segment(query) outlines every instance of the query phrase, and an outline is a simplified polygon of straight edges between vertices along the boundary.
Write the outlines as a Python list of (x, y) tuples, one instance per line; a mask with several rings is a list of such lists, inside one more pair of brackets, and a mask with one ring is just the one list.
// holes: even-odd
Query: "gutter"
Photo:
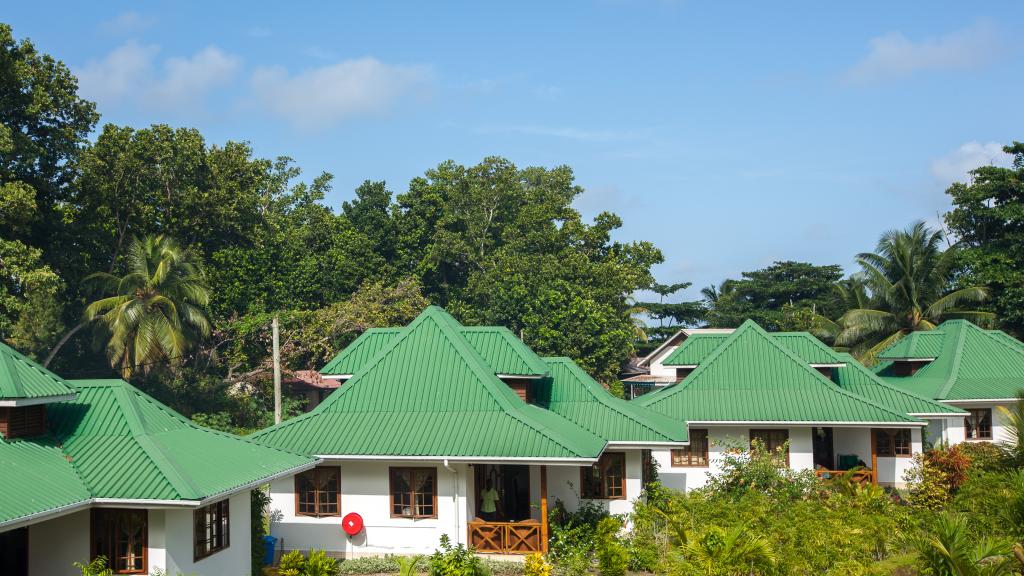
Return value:
[(691, 426), (696, 425), (704, 426), (741, 425), (786, 426), (842, 427), (861, 427), (865, 428), (882, 427), (888, 427), (905, 428), (926, 426), (928, 424), (923, 422), (918, 423), (914, 422), (892, 422), (834, 421), (695, 421), (691, 420), (686, 422)]
[(374, 455), (318, 455), (314, 456), (323, 461), (382, 461), (401, 462), (405, 461), (414, 462), (441, 462), (446, 461), (466, 463), (523, 464), (534, 463), (557, 466), (585, 466), (594, 464), (598, 461), (598, 457), (588, 458), (531, 457), (485, 457), (463, 456), (404, 456), (380, 454)]
[(51, 403), (71, 401), (77, 397), (76, 393), (63, 395), (28, 398), (23, 398), (0, 400), (0, 407), (23, 407)]

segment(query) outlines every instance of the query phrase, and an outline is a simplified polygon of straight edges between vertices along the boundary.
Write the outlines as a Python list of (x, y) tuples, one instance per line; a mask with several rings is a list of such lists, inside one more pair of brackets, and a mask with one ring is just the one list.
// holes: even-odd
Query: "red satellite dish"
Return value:
[(354, 536), (363, 530), (364, 525), (362, 517), (358, 513), (352, 512), (344, 516), (342, 520), (342, 530), (349, 536)]

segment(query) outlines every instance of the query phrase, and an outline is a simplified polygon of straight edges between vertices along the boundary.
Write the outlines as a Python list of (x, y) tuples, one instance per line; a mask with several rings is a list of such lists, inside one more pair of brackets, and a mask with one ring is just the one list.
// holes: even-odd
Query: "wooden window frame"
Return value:
[[(229, 507), (230, 499), (226, 499), (195, 509), (193, 517), (193, 541), (194, 563), (230, 547), (230, 511)], [(219, 523), (223, 523), (223, 533), (220, 537), (221, 542), (217, 546), (212, 545), (210, 540), (201, 539), (201, 535), (205, 535), (206, 528), (211, 524), (215, 525)], [(211, 520), (210, 524), (206, 520)]]
[[(106, 557), (113, 574), (149, 574), (148, 551), (148, 509), (110, 508), (93, 508), (90, 514), (90, 541), (91, 559), (101, 555)], [(137, 570), (123, 570), (116, 566), (117, 558), (109, 551), (118, 549), (117, 543), (108, 543), (112, 550), (99, 550), (99, 531), (108, 528), (103, 521), (105, 516), (139, 514), (142, 519), (142, 568)]]
[[(295, 475), (294, 480), (295, 503), (294, 510), (295, 516), (320, 518), (325, 517), (340, 517), (342, 509), (341, 504), (342, 495), (341, 488), (341, 468), (337, 466), (318, 466)], [(331, 472), (336, 473), (336, 483), (335, 488), (336, 498), (335, 507), (337, 512), (329, 513), (321, 512), (321, 493), (326, 491), (315, 489), (318, 484), (316, 477), (321, 474)], [(302, 491), (300, 487), (303, 477), (313, 476), (314, 496), (313, 502), (314, 512), (301, 512)]]
[[(871, 429), (871, 435), (873, 452), (877, 457), (894, 458), (911, 458), (913, 455), (913, 437), (910, 429), (903, 428), (901, 429)], [(897, 435), (906, 435), (906, 453), (902, 453), (898, 451), (899, 444), (897, 441)], [(884, 444), (879, 442), (879, 434), (886, 434), (884, 454), (882, 448)]]
[[(705, 468), (709, 467), (709, 429), (691, 429), (689, 432), (690, 445), (684, 448), (672, 449), (670, 453), (671, 467), (684, 467)], [(703, 450), (701, 454), (697, 455), (694, 454), (695, 442), (695, 437), (703, 435), (703, 440), (702, 444)]]
[[(994, 410), (991, 408), (964, 408), (969, 413), (964, 419), (964, 425), (965, 439), (973, 441), (990, 441), (994, 439)], [(981, 435), (981, 421), (987, 416), (988, 422), (988, 430), (987, 435)], [(971, 435), (971, 429), (975, 429), (975, 435)]]
[[(389, 509), (391, 518), (401, 518), (417, 520), (424, 519), (436, 519), (438, 515), (438, 498), (437, 467), (389, 467)], [(432, 515), (415, 514), (417, 494), (423, 494), (415, 490), (416, 484), (415, 480), (416, 474), (428, 473), (431, 477), (432, 495)], [(409, 480), (408, 485), (410, 490), (401, 494), (408, 494), (412, 514), (395, 514), (395, 482), (396, 476), (409, 473)]]
[[(595, 500), (623, 500), (627, 498), (626, 456), (625, 452), (604, 452), (596, 463), (589, 467), (580, 467), (580, 482), (581, 498)], [(608, 471), (617, 463), (613, 460), (618, 460), (619, 475), (621, 479), (621, 494), (609, 496)], [(598, 472), (598, 477), (594, 480), (593, 475), (595, 468)]]
[[(790, 439), (789, 429), (783, 428), (773, 428), (769, 429), (749, 429), (749, 441), (752, 443), (755, 438), (770, 437), (777, 434), (784, 434), (785, 438), (782, 444), (786, 446), (785, 457), (784, 461), (786, 466), (790, 467), (790, 447), (788, 443)], [(764, 442), (765, 448), (769, 453), (773, 453), (779, 446), (772, 447), (770, 441)]]

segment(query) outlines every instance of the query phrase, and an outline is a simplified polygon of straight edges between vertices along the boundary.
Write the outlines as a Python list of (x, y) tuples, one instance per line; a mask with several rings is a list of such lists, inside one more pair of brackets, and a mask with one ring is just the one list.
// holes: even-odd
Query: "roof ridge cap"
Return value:
[(951, 361), (950, 369), (945, 382), (936, 396), (944, 398), (948, 395), (959, 376), (959, 372), (962, 356), (963, 349), (966, 339), (966, 332), (960, 324), (955, 324), (958, 328), (956, 335), (956, 340)]

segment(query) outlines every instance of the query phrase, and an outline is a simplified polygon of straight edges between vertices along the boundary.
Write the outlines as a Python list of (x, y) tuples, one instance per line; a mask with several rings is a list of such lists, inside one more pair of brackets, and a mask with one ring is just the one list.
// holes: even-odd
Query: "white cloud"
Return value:
[(962, 145), (957, 149), (933, 161), (931, 165), (931, 174), (945, 186), (957, 181), (966, 182), (969, 178), (969, 171), (982, 166), (989, 165), (1007, 167), (1011, 165), (1013, 157), (1002, 150), (1003, 145), (995, 142), (981, 143), (973, 141)]
[(418, 65), (390, 65), (370, 57), (365, 57), (307, 70), (292, 76), (281, 66), (259, 68), (252, 75), (251, 86), (259, 103), (269, 112), (302, 129), (323, 128), (353, 116), (380, 112), (390, 107), (403, 96), (421, 94), (429, 88), (433, 75), (429, 67)]
[(870, 51), (867, 56), (846, 72), (844, 81), (854, 84), (869, 84), (906, 77), (918, 71), (937, 70), (958, 70), (982, 67), (998, 57), (1002, 43), (999, 30), (990, 22), (982, 21), (976, 24), (940, 37), (914, 41), (895, 31), (869, 40)]
[(130, 40), (100, 60), (90, 62), (77, 71), (82, 95), (103, 105), (134, 104), (140, 108), (188, 111), (201, 101), (215, 88), (230, 84), (241, 65), (241, 60), (213, 46), (205, 48), (188, 58), (171, 57), (158, 64), (157, 58), (160, 48), (156, 45), (143, 45)]
[(102, 22), (100, 26), (102, 30), (110, 34), (125, 35), (136, 34), (150, 27), (156, 23), (156, 19), (152, 17), (142, 15), (135, 11), (130, 10), (122, 13), (112, 19)]

